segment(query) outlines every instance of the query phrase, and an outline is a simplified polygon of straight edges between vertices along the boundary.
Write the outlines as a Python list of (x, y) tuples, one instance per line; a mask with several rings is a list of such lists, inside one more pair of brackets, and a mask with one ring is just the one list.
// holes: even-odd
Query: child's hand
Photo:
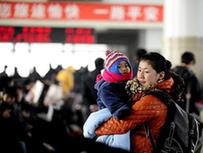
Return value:
[(94, 104), (93, 104), (89, 106), (90, 112), (94, 112), (98, 111), (98, 105)]

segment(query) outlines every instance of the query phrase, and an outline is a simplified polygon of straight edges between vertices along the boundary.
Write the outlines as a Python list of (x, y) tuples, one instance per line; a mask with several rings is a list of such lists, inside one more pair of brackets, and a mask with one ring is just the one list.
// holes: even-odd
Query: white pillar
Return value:
[(164, 5), (164, 52), (167, 58), (169, 58), (172, 62), (173, 66), (174, 66), (180, 63), (180, 57), (183, 52), (187, 50), (191, 51), (195, 54), (196, 58), (196, 65), (194, 68), (194, 70), (197, 74), (201, 82), (203, 82), (203, 67), (202, 69), (203, 61), (203, 8), (203, 0), (165, 0)]

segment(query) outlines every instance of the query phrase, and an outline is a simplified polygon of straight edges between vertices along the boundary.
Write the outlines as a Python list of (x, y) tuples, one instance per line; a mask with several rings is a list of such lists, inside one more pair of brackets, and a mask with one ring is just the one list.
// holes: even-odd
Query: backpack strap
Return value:
[[(170, 108), (171, 104), (172, 103), (171, 98), (167, 92), (160, 89), (153, 89), (147, 92), (146, 93), (144, 96), (148, 95), (152, 95), (158, 98), (166, 105), (168, 109)], [(150, 128), (148, 123), (145, 123), (144, 125), (147, 137), (149, 138), (153, 148), (153, 153), (158, 153), (158, 148), (156, 144), (155, 143), (153, 136), (152, 136)]]
[(150, 90), (146, 92), (144, 96), (148, 95), (152, 95), (160, 99), (167, 107), (168, 108), (170, 108), (172, 102), (171, 99), (170, 95), (165, 91), (160, 89), (155, 88), (155, 89)]
[(153, 153), (157, 153), (157, 149), (158, 151), (157, 146), (154, 141), (153, 137), (151, 133), (150, 127), (149, 127), (148, 123), (145, 123), (144, 125), (147, 137), (149, 138), (153, 148)]
[(188, 114), (190, 110), (190, 106), (191, 92), (191, 83), (189, 80), (186, 88), (186, 98), (185, 96), (186, 100), (186, 111)]

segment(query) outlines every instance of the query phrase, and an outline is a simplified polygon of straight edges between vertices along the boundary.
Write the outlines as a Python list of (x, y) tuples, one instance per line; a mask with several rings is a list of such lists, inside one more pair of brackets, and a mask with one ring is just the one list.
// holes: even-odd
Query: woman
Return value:
[(132, 131), (131, 136), (131, 140), (132, 152), (141, 153), (153, 153), (153, 148), (149, 138), (146, 136), (146, 132), (144, 126), (147, 122), (151, 130), (152, 137), (154, 138), (156, 142), (160, 132), (161, 127), (163, 126), (166, 120), (167, 114), (167, 106), (158, 98), (152, 95), (146, 95), (147, 91), (157, 88), (163, 90), (169, 93), (173, 98), (177, 98), (183, 87), (183, 82), (175, 83), (178, 79), (173, 76), (170, 72), (171, 63), (168, 61), (161, 55), (158, 53), (152, 52), (148, 53), (141, 57), (138, 69), (137, 76), (134, 80), (128, 81), (126, 89), (133, 95), (131, 100), (135, 103), (132, 106), (132, 110), (129, 116), (121, 120), (118, 120), (113, 117), (100, 126), (96, 131), (97, 136), (103, 135), (116, 134), (120, 134), (125, 133), (130, 130)]

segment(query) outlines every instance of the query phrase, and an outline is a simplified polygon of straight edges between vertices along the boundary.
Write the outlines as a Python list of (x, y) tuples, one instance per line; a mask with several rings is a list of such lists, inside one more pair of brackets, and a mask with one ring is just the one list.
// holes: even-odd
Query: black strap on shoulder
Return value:
[(158, 98), (168, 107), (171, 105), (171, 98), (167, 92), (160, 89), (153, 89), (151, 90), (145, 93), (147, 94), (144, 95), (152, 95)]
[[(152, 95), (160, 99), (167, 107), (168, 108), (170, 109), (171, 103), (171, 101), (172, 103), (171, 98), (167, 92), (160, 89), (153, 89), (149, 91), (144, 95)], [(147, 137), (149, 138), (151, 143), (153, 147), (153, 153), (158, 153), (158, 148), (156, 144), (155, 143), (153, 136), (152, 136), (150, 128), (148, 123), (145, 123), (145, 129)]]
[(153, 137), (151, 133), (150, 127), (149, 127), (148, 123), (145, 123), (144, 125), (147, 137), (149, 138), (153, 148), (153, 153), (157, 153), (158, 149), (157, 150), (157, 146), (154, 141)]

